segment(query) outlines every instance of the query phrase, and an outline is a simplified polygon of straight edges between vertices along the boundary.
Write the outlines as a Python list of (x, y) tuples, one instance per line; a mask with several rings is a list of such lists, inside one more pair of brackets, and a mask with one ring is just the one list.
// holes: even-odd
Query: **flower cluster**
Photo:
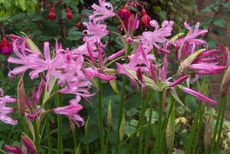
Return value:
[[(78, 113), (84, 108), (79, 103), (82, 98), (93, 96), (89, 89), (92, 87), (92, 79), (95, 78), (106, 81), (115, 80), (117, 75), (122, 74), (128, 76), (133, 83), (140, 83), (141, 86), (147, 86), (157, 91), (163, 91), (169, 88), (175, 97), (175, 88), (177, 87), (184, 92), (192, 95), (205, 102), (212, 104), (217, 104), (217, 102), (207, 97), (202, 94), (182, 85), (183, 82), (189, 78), (195, 77), (194, 81), (202, 75), (213, 74), (223, 72), (227, 66), (227, 52), (222, 45), (219, 50), (215, 49), (209, 49), (207, 43), (199, 37), (206, 35), (207, 30), (200, 30), (198, 22), (194, 29), (185, 21), (185, 27), (189, 31), (186, 33), (181, 33), (173, 37), (172, 34), (174, 21), (165, 20), (160, 26), (156, 20), (152, 20), (142, 6), (141, 13), (143, 17), (139, 17), (138, 13), (132, 14), (129, 10), (129, 5), (125, 4), (124, 8), (115, 13), (112, 4), (103, 0), (99, 0), (99, 4), (92, 4), (93, 12), (89, 17), (89, 21), (82, 24), (87, 28), (83, 32), (84, 36), (83, 40), (84, 44), (75, 49), (63, 49), (61, 44), (56, 41), (56, 47), (51, 50), (48, 42), (44, 42), (44, 49), (42, 53), (31, 41), (28, 37), (24, 38), (12, 35), (8, 37), (12, 38), (14, 55), (9, 57), (8, 62), (19, 65), (9, 72), (9, 76), (13, 76), (24, 73), (28, 71), (31, 79), (42, 77), (45, 83), (44, 91), (49, 91), (51, 87), (50, 82), (55, 81), (61, 89), (58, 92), (65, 94), (71, 94), (76, 97), (69, 101), (70, 105), (63, 107), (58, 107), (52, 110), (58, 114), (66, 115), (71, 120), (79, 127), (84, 124), (84, 120)], [(118, 35), (123, 41), (124, 48), (111, 55), (106, 55), (107, 40), (103, 38), (110, 33), (104, 20), (117, 16), (125, 32), (124, 36)], [(175, 60), (175, 66), (178, 66), (176, 71), (169, 73), (168, 62), (172, 56)], [(139, 23), (149, 28), (140, 35), (135, 36), (135, 32), (139, 27)], [(115, 60), (116, 62), (117, 69), (109, 68), (107, 64)], [(126, 62), (120, 62), (115, 59), (120, 59), (125, 53)], [(31, 98), (40, 99), (39, 95)]]

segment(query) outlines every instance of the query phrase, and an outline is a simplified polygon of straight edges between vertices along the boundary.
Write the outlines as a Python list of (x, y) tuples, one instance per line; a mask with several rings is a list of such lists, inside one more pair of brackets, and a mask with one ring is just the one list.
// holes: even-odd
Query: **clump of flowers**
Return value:
[[(209, 49), (207, 42), (200, 37), (206, 34), (208, 30), (201, 30), (198, 22), (194, 28), (185, 21), (184, 25), (189, 32), (174, 36), (172, 34), (174, 21), (166, 20), (160, 24), (155, 20), (151, 18), (142, 6), (140, 17), (137, 11), (134, 15), (130, 12), (128, 3), (116, 13), (113, 9), (112, 4), (103, 0), (99, 0), (99, 4), (92, 4), (93, 12), (89, 17), (89, 21), (83, 23), (86, 29), (83, 32), (84, 36), (82, 45), (77, 48), (72, 49), (68, 48), (64, 49), (61, 44), (57, 41), (55, 47), (51, 49), (49, 42), (44, 42), (43, 50), (41, 50), (27, 37), (21, 37), (13, 35), (8, 36), (12, 40), (14, 54), (8, 58), (8, 62), (17, 65), (8, 72), (10, 77), (18, 76), (28, 73), (32, 80), (41, 80), (38, 91), (34, 88), (31, 99), (26, 95), (22, 79), (18, 90), (19, 96), (18, 100), (20, 112), (27, 117), (27, 121), (31, 121), (35, 120), (40, 122), (46, 114), (52, 112), (61, 115), (67, 116), (69, 120), (80, 128), (86, 123), (80, 112), (84, 110), (84, 106), (80, 104), (82, 99), (89, 99), (102, 91), (101, 84), (109, 82), (116, 91), (117, 87), (114, 81), (119, 80), (119, 76), (125, 76), (129, 78), (132, 84), (140, 87), (140, 91), (147, 88), (163, 95), (163, 99), (161, 103), (165, 105), (165, 97), (172, 97), (176, 100), (181, 103), (178, 93), (179, 90), (211, 105), (218, 105), (218, 102), (187, 86), (191, 83), (184, 85), (185, 81), (193, 80), (194, 82), (198, 80), (200, 76), (217, 74), (222, 72), (227, 68), (228, 62), (228, 54), (223, 46), (218, 49)], [(108, 55), (108, 43), (107, 37), (111, 31), (106, 24), (106, 20), (111, 18), (117, 18), (120, 22), (123, 31), (117, 37), (122, 40), (122, 47), (116, 52)], [(7, 96), (0, 98), (0, 121), (14, 125), (18, 123), (7, 115), (13, 111), (12, 108), (5, 107), (7, 102), (16, 102), (13, 98)], [(58, 94), (69, 95), (73, 97), (67, 106), (56, 106), (51, 109), (44, 109), (45, 105), (53, 95), (60, 95)], [(99, 128), (101, 140), (101, 144), (105, 144), (103, 140), (103, 122), (100, 110), (101, 106), (99, 105)], [(49, 20), (55, 20), (56, 16), (53, 8), (50, 8)], [(72, 11), (67, 7), (66, 10), (66, 18), (72, 19)], [(138, 33), (139, 23), (147, 28), (144, 32)], [(174, 66), (177, 68), (173, 70), (169, 65), (171, 58), (175, 60)], [(124, 101), (125, 86), (120, 99)], [(128, 84), (128, 80), (124, 80), (123, 85)], [(93, 87), (97, 87), (96, 92), (92, 92)], [(120, 129), (122, 121), (120, 119), (118, 128)], [(16, 148), (7, 147), (8, 151)], [(97, 104), (101, 104), (100, 96)], [(121, 111), (120, 118), (124, 115)], [(142, 124), (138, 124), (141, 130)], [(117, 32), (112, 33), (117, 35)]]

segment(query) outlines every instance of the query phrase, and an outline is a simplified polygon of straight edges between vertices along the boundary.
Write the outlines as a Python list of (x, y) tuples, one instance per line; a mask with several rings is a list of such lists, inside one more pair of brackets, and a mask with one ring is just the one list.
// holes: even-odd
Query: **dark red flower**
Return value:
[(12, 46), (7, 40), (6, 37), (3, 37), (1, 42), (0, 43), (0, 53), (4, 55), (8, 55), (13, 51)]
[(70, 20), (72, 19), (73, 15), (71, 10), (68, 6), (66, 9), (66, 18)]
[(147, 14), (145, 9), (142, 9), (142, 14), (141, 23), (145, 26), (147, 27), (151, 25), (150, 24), (151, 19), (148, 14)]
[(48, 15), (48, 18), (53, 21), (56, 19), (55, 9), (56, 8), (52, 7), (51, 6), (50, 11)]
[(129, 18), (132, 14), (129, 10), (128, 6), (129, 8), (128, 4), (125, 4), (125, 6), (117, 12), (118, 16), (121, 18), (124, 23), (125, 26), (127, 27), (128, 20)]
[(82, 25), (81, 22), (77, 22), (75, 26), (76, 26), (76, 28), (80, 29)]

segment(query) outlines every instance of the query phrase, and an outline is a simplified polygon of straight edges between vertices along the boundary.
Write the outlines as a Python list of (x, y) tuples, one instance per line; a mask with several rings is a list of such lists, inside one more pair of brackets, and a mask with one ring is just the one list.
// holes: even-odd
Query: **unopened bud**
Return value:
[(112, 126), (112, 110), (111, 101), (109, 101), (107, 111), (107, 117), (108, 125), (111, 126)]

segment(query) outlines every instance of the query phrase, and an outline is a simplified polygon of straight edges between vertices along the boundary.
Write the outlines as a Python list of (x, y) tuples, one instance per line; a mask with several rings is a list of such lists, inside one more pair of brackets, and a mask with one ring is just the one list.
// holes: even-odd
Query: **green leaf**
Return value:
[(175, 135), (175, 105), (172, 101), (171, 104), (172, 106), (173, 104), (172, 110), (170, 116), (168, 120), (168, 123), (166, 129), (166, 143), (169, 150), (171, 151), (173, 150), (173, 146)]
[(68, 32), (68, 36), (67, 39), (70, 40), (77, 40), (81, 39), (82, 35), (82, 32), (80, 31), (75, 27), (71, 28)]
[(214, 21), (214, 25), (220, 27), (224, 28), (226, 24), (226, 21), (222, 18), (218, 18), (218, 19)]

